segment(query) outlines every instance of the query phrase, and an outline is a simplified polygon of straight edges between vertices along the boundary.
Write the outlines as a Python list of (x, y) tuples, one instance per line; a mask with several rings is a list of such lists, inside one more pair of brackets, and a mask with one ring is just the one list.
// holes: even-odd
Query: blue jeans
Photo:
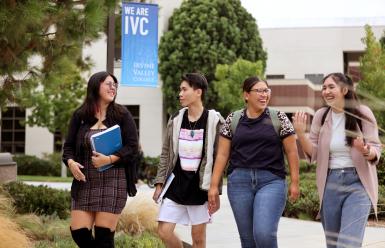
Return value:
[(322, 203), (321, 214), (321, 219), (325, 234), (327, 245), (328, 248), (357, 247), (361, 247), (362, 242), (367, 221), (371, 206), (370, 200), (356, 172), (355, 168), (347, 168), (345, 169), (335, 169), (329, 170)]
[(228, 196), (235, 219), (240, 237), (242, 248), (273, 248), (277, 247), (277, 234), (278, 224), (286, 203), (286, 181), (278, 176), (266, 170), (239, 168), (235, 168), (228, 178)]

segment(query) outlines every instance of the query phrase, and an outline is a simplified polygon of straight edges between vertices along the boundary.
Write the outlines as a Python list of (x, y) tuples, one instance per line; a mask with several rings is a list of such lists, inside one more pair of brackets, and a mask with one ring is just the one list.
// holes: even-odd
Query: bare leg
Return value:
[(205, 248), (206, 246), (206, 223), (202, 223), (204, 224), (193, 225), (191, 230), (192, 240), (193, 241), (192, 246), (194, 248)]
[(158, 234), (162, 240), (165, 244), (167, 248), (181, 248), (184, 246), (183, 245), (180, 239), (175, 235), (174, 230), (176, 225), (175, 223), (171, 223), (159, 221), (158, 224)]
[(86, 228), (91, 229), (92, 229), (95, 218), (95, 214), (94, 212), (90, 212), (79, 210), (72, 210), (71, 213), (71, 229), (74, 230), (86, 227)]

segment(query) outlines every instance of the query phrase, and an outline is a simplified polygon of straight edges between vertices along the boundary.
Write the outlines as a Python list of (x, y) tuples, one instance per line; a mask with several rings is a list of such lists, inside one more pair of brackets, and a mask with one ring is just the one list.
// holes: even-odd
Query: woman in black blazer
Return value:
[[(138, 150), (138, 142), (136, 126), (130, 113), (125, 107), (115, 103), (118, 86), (117, 78), (108, 72), (98, 72), (91, 76), (88, 82), (86, 99), (80, 108), (75, 111), (70, 122), (68, 134), (63, 149), (63, 162), (67, 165), (74, 177), (71, 189), (71, 233), (74, 240), (79, 247), (114, 247), (114, 235), (116, 226), (127, 199), (127, 193), (131, 196), (136, 194), (135, 182), (136, 176), (135, 167), (132, 161)], [(120, 125), (123, 146), (119, 151), (109, 156), (93, 151), (90, 144), (90, 136), (116, 124)], [(96, 168), (112, 163), (114, 166), (107, 170), (100, 172)], [(95, 230), (95, 239), (92, 234), (93, 226)]]

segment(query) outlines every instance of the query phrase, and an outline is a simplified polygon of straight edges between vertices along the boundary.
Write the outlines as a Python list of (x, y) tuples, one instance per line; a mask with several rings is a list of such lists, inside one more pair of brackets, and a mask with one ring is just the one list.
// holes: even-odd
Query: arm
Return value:
[(155, 185), (160, 184), (160, 186), (162, 186), (166, 179), (167, 175), (166, 176), (168, 165), (173, 161), (169, 161), (170, 145), (171, 147), (170, 141), (172, 134), (172, 120), (169, 120), (169, 121), (166, 128), (166, 134), (163, 141), (162, 150), (160, 157), (160, 161), (158, 166), (157, 173), (154, 183), (157, 184)]
[(71, 118), (70, 122), (67, 136), (63, 146), (63, 155), (62, 160), (67, 167), (68, 167), (72, 174), (74, 178), (80, 181), (86, 181), (85, 176), (82, 172), (80, 168), (84, 168), (81, 164), (76, 161), (76, 144), (78, 131), (80, 126), (81, 122), (80, 118), (76, 111), (75, 111)]
[(79, 131), (80, 121), (81, 123), (80, 118), (76, 112), (77, 111), (75, 111), (72, 116), (70, 122), (66, 139), (65, 140), (63, 147), (63, 153), (62, 160), (68, 168), (70, 163), (75, 162), (76, 144), (78, 129)]
[(300, 192), (299, 187), (299, 160), (297, 147), (295, 135), (292, 135), (288, 136), (282, 141), (284, 149), (288, 162), (290, 170), (290, 178), (289, 197), (291, 201), (295, 201), (299, 196)]
[(157, 174), (154, 181), (155, 187), (156, 187), (153, 195), (153, 199), (156, 203), (158, 199), (167, 176), (167, 169), (171, 161), (169, 161), (170, 143), (170, 141), (172, 133), (172, 120), (170, 119), (167, 125), (166, 132), (166, 134), (163, 141), (162, 150), (160, 157), (160, 162), (157, 170)]
[(368, 162), (368, 165), (374, 165), (378, 164), (380, 158), (381, 152), (381, 143), (379, 139), (378, 128), (376, 120), (374, 115), (372, 111), (366, 106), (361, 105), (360, 108), (361, 113), (365, 115), (369, 120), (362, 119), (362, 131), (363, 137), (358, 137), (353, 141), (353, 145), (357, 150), (361, 152), (364, 157)]
[(218, 210), (220, 206), (219, 193), (218, 187), (229, 158), (230, 155), (231, 141), (230, 139), (220, 136), (219, 139), (218, 150), (215, 161), (214, 168), (211, 180), (210, 188), (208, 193), (209, 209), (210, 215)]
[[(323, 114), (327, 111), (327, 108), (322, 108), (315, 113), (311, 126), (309, 135), (308, 136), (305, 134), (306, 128), (306, 122), (307, 118), (306, 114), (302, 111), (296, 112), (293, 118), (293, 122), (295, 130), (298, 136), (299, 141), (309, 163), (315, 163), (317, 158), (318, 150), (318, 141), (320, 133), (322, 126), (320, 125)], [(326, 118), (329, 116), (327, 114)]]

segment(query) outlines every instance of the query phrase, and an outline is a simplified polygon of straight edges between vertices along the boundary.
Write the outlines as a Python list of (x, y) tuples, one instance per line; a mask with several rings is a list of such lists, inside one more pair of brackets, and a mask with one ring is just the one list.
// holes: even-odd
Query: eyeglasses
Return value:
[(260, 95), (264, 93), (268, 95), (271, 94), (271, 89), (269, 88), (262, 89), (260, 88), (258, 89), (251, 89), (250, 92), (253, 92), (251, 91), (258, 93), (256, 94), (260, 94)]
[(117, 82), (105, 82), (104, 84), (108, 86), (110, 87), (108, 88), (113, 88), (117, 89), (119, 85)]

